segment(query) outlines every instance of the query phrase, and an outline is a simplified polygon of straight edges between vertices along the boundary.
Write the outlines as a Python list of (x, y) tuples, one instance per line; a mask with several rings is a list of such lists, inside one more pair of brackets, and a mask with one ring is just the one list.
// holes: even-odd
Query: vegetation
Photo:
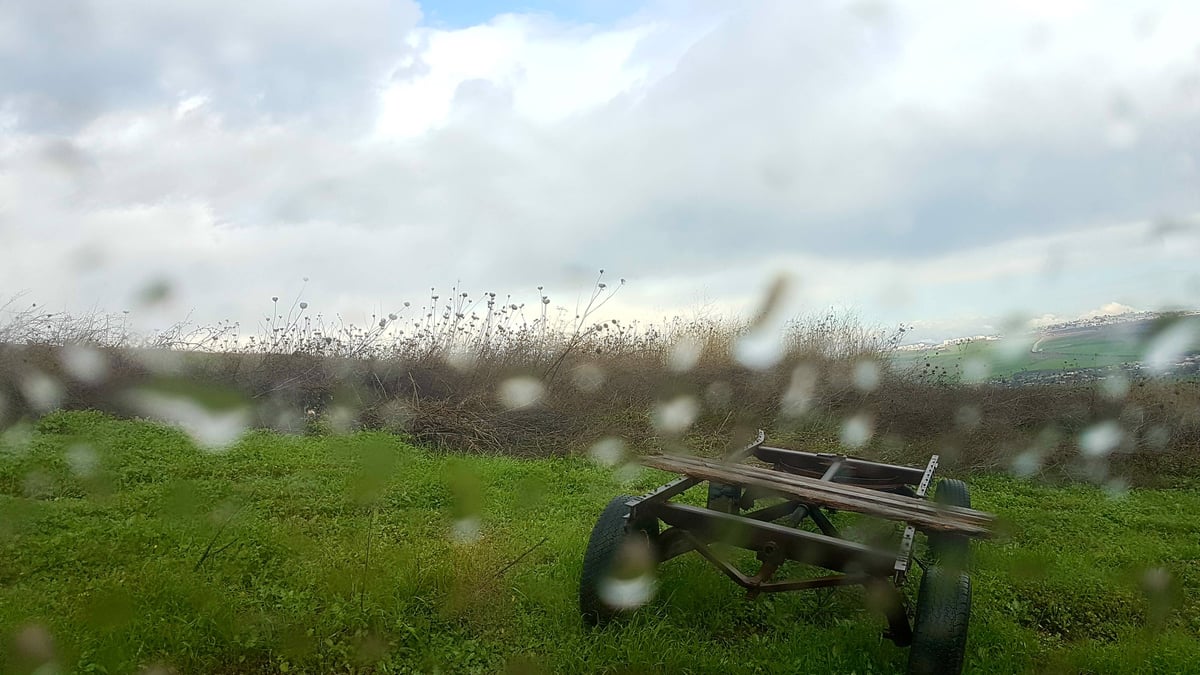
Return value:
[[(1200, 318), (1195, 315), (1176, 317), (1168, 314), (1155, 319), (1144, 319), (1128, 323), (1106, 324), (1062, 329), (1042, 335), (1029, 334), (1008, 336), (998, 340), (975, 340), (928, 349), (896, 352), (892, 358), (901, 365), (925, 374), (955, 381), (984, 378), (1005, 379), (1021, 373), (1086, 369), (1112, 369), (1144, 363), (1147, 357), (1159, 344), (1155, 338), (1182, 339), (1176, 347), (1176, 358), (1200, 354)], [(1175, 328), (1175, 336), (1166, 336), (1169, 328)]]
[[(625, 622), (592, 633), (581, 628), (574, 601), (581, 557), (593, 520), (613, 493), (647, 488), (664, 478), (655, 472), (633, 474), (579, 458), (520, 459), (421, 451), (392, 435), (372, 433), (304, 438), (256, 431), (221, 454), (199, 450), (185, 434), (163, 426), (84, 412), (48, 414), (32, 429), (9, 431), (0, 447), (0, 630), (5, 640), (0, 672), (30, 672), (48, 662), (75, 672), (666, 672), (896, 672), (906, 654), (879, 635), (885, 624), (858, 590), (783, 595), (751, 601), (695, 555), (662, 566), (658, 598)], [(1000, 539), (976, 545), (974, 617), (967, 655), (969, 672), (1185, 672), (1200, 658), (1200, 567), (1199, 483), (1170, 490), (1136, 490), (1117, 496), (1094, 487), (1048, 487), (1004, 476), (975, 476), (971, 481), (975, 504), (1005, 519)]]
[[(274, 301), (257, 334), (246, 335), (236, 323), (201, 328), (184, 322), (156, 335), (132, 337), (122, 321), (11, 311), (0, 344), (0, 428), (57, 409), (96, 409), (122, 416), (152, 417), (182, 424), (203, 443), (226, 444), (248, 427), (290, 432), (367, 429), (404, 433), (422, 447), (524, 456), (561, 456), (585, 453), (594, 445), (615, 438), (633, 450), (681, 443), (695, 452), (718, 453), (762, 427), (778, 442), (846, 450), (881, 459), (920, 463), (936, 451), (950, 467), (1044, 475), (1103, 484), (1155, 485), (1200, 472), (1200, 381), (1151, 379), (1081, 384), (1011, 386), (963, 382), (943, 368), (893, 363), (890, 355), (904, 332), (867, 328), (850, 315), (828, 314), (781, 323), (772, 316), (774, 291), (754, 320), (738, 322), (699, 317), (649, 326), (601, 318), (614, 289), (601, 278), (574, 311), (555, 305), (545, 293), (532, 309), (488, 292), (474, 296), (458, 289), (376, 319), (370, 327), (356, 327), (316, 315), (298, 296), (291, 304)], [(1115, 439), (1096, 453), (1082, 453), (1081, 438), (1096, 428)]]
[[(976, 506), (1002, 515), (1008, 527), (999, 540), (978, 546), (969, 666), (978, 672), (1182, 671), (1197, 658), (1197, 526), (1188, 518), (1200, 497), (1200, 381), (1149, 379), (1081, 385), (1006, 386), (963, 382), (936, 369), (898, 366), (889, 357), (902, 333), (865, 328), (850, 315), (828, 315), (780, 323), (771, 319), (774, 292), (757, 317), (744, 323), (701, 318), (648, 326), (598, 318), (613, 290), (601, 279), (575, 312), (560, 313), (545, 294), (532, 310), (492, 294), (436, 293), (412, 315), (388, 314), (364, 329), (309, 315), (306, 303), (275, 304), (255, 336), (233, 323), (201, 328), (184, 322), (156, 335), (133, 336), (124, 320), (0, 309), (0, 453), (0, 672), (111, 672), (776, 672), (894, 672), (905, 654), (878, 636), (883, 623), (860, 590), (772, 597), (751, 602), (698, 558), (675, 560), (660, 571), (659, 598), (629, 621), (592, 633), (579, 628), (575, 596), (581, 556), (594, 519), (612, 495), (650, 488), (665, 476), (625, 466), (629, 454), (660, 447), (718, 454), (761, 427), (779, 444), (920, 465), (937, 452), (945, 474), (970, 478)], [(858, 521), (841, 513), (838, 526), (853, 531)]]

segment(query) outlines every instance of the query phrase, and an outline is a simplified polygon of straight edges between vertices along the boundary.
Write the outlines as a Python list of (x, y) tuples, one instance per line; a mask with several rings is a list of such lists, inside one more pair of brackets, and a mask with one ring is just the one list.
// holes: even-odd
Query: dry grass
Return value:
[[(298, 299), (284, 309), (276, 299), (256, 334), (245, 336), (237, 323), (198, 328), (185, 321), (158, 335), (133, 337), (120, 320), (8, 311), (10, 319), (0, 332), (0, 416), (7, 425), (54, 408), (97, 409), (125, 415), (154, 415), (132, 391), (191, 398), (205, 411), (244, 410), (247, 425), (300, 433), (327, 433), (365, 427), (402, 433), (425, 445), (458, 451), (545, 456), (586, 451), (600, 440), (615, 436), (634, 449), (684, 445), (696, 452), (718, 453), (761, 427), (782, 444), (920, 463), (934, 451), (957, 470), (998, 470), (1100, 481), (1153, 482), (1164, 476), (1200, 473), (1200, 386), (1195, 382), (1140, 381), (1117, 399), (1090, 385), (959, 385), (894, 371), (887, 355), (903, 334), (870, 329), (848, 314), (794, 320), (766, 340), (769, 364), (744, 349), (761, 337), (763, 323), (695, 319), (650, 326), (597, 318), (614, 291), (600, 276), (590, 297), (573, 313), (556, 313), (545, 295), (534, 309), (487, 292), (476, 297), (454, 288), (445, 298), (434, 290), (425, 306), (374, 319), (370, 327), (352, 326), (314, 314)], [(1093, 458), (1080, 452), (1080, 435), (1098, 426), (1118, 432), (1110, 448)]]

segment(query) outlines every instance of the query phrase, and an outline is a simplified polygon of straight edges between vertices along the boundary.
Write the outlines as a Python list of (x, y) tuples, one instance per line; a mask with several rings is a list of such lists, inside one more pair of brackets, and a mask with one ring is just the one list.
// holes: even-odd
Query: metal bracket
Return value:
[[(895, 564), (895, 582), (897, 586), (903, 585), (910, 569), (911, 554), (915, 537), (915, 526), (910, 524), (905, 527), (901, 540), (900, 551)], [(932, 455), (916, 491), (917, 497), (924, 498), (927, 492), (939, 462), (939, 455)]]

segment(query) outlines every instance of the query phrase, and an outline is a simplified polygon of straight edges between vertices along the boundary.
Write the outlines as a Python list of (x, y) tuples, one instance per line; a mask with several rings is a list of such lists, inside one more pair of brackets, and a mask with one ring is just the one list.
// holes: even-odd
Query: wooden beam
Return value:
[(970, 509), (936, 504), (923, 500), (850, 485), (828, 482), (812, 478), (740, 464), (723, 464), (693, 457), (658, 455), (641, 458), (641, 464), (705, 480), (770, 489), (805, 501), (840, 510), (859, 512), (887, 519), (911, 523), (922, 529), (949, 532), (957, 532), (978, 537), (988, 537), (995, 518), (990, 514)]

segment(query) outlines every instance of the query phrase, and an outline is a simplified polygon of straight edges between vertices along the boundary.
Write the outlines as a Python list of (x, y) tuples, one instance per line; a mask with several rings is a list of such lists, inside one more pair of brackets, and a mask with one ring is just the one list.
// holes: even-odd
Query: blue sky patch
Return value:
[(485, 23), (497, 15), (512, 13), (529, 13), (550, 15), (561, 20), (576, 23), (610, 24), (635, 12), (644, 3), (633, 0), (430, 0), (420, 3), (425, 25), (442, 28), (461, 28)]

